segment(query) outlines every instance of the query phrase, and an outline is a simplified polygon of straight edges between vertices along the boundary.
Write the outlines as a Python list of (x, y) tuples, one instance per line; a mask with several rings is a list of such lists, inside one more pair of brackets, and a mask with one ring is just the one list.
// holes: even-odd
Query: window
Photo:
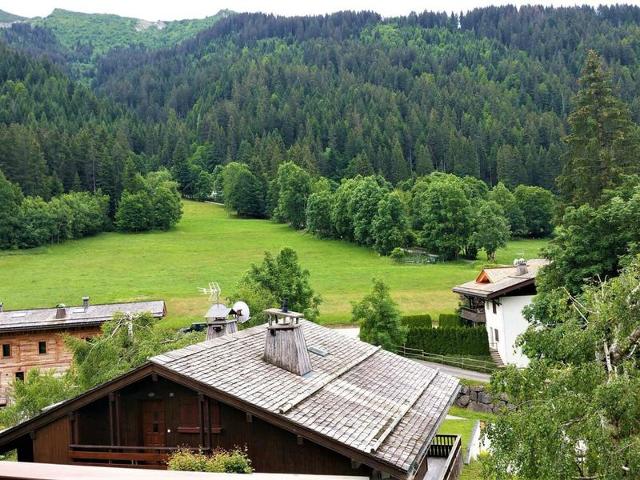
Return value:
[(496, 314), (497, 312), (497, 303), (496, 301), (492, 301), (492, 308), (493, 314)]
[(38, 345), (39, 354), (46, 354), (47, 352), (47, 348), (46, 341), (40, 341)]
[(20, 371), (15, 373), (15, 379), (17, 380), (24, 381), (24, 372)]
[(2, 356), (5, 357), (10, 357), (11, 355), (11, 345), (9, 344), (3, 344), (2, 347)]
[(494, 329), (494, 334), (495, 342), (499, 342), (499, 336), (498, 329)]

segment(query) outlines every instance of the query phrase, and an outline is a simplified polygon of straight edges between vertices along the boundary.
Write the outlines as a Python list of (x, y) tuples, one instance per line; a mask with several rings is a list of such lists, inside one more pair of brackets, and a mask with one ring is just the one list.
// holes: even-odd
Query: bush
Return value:
[(211, 455), (207, 455), (200, 452), (195, 453), (186, 448), (182, 448), (171, 455), (168, 460), (167, 465), (169, 470), (180, 471), (207, 472), (230, 473), (252, 473), (253, 469), (251, 465), (251, 461), (246, 452), (238, 448), (229, 451), (221, 449), (214, 450)]
[(402, 262), (406, 256), (406, 252), (403, 248), (397, 247), (392, 250), (390, 257), (391, 259), (397, 262)]
[(406, 347), (426, 351), (424, 352), (442, 355), (465, 355), (482, 356), (489, 355), (489, 349), (487, 333), (485, 327), (473, 327), (439, 328), (435, 329), (422, 327), (411, 328), (408, 333), (406, 343)]
[(463, 327), (465, 326), (461, 318), (458, 314), (440, 314), (439, 317), (438, 324), (439, 328), (450, 328)]
[(423, 328), (432, 328), (432, 317), (428, 314), (422, 314), (418, 315), (404, 316), (402, 318), (402, 324), (410, 328), (410, 329), (422, 327)]

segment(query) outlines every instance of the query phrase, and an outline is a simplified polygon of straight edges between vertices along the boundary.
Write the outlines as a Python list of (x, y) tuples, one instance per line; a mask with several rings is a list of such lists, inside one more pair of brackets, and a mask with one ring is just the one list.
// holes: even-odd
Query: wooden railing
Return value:
[(484, 307), (480, 308), (476, 308), (462, 307), (460, 310), (460, 316), (465, 319), (477, 323), (486, 323), (486, 316), (485, 312)]
[(434, 438), (429, 448), (428, 456), (447, 459), (440, 478), (440, 480), (454, 480), (458, 478), (462, 469), (461, 441), (461, 437), (457, 435), (451, 435), (437, 434)]
[(395, 347), (395, 353), (410, 358), (447, 365), (489, 374), (493, 373), (498, 367), (495, 362), (489, 361), (478, 360), (472, 358), (440, 355), (425, 352), (422, 350), (410, 348), (403, 345)]
[(166, 462), (170, 454), (178, 449), (173, 447), (119, 446), (91, 445), (83, 445), (71, 444), (69, 447), (69, 457), (72, 463), (76, 464), (100, 466), (112, 466), (144, 468), (161, 468), (166, 467)]

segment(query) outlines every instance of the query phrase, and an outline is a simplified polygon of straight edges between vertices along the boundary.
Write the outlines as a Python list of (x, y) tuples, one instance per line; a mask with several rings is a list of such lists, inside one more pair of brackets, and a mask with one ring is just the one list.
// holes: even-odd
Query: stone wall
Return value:
[(480, 412), (495, 413), (504, 408), (513, 409), (514, 405), (509, 402), (507, 397), (504, 393), (494, 397), (491, 393), (487, 391), (486, 386), (482, 385), (471, 385), (473, 386), (462, 385), (455, 403), (456, 406), (469, 409)]

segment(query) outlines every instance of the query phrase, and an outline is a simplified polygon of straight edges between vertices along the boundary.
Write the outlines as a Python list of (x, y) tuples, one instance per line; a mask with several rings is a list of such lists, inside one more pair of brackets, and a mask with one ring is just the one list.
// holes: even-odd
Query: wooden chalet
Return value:
[(458, 380), (439, 371), (302, 319), (291, 312), (272, 311), (269, 323), (229, 334), (151, 358), (145, 365), (72, 399), (52, 406), (36, 417), (0, 433), (0, 453), (15, 449), (21, 462), (152, 468), (164, 468), (167, 454), (179, 446), (204, 449), (245, 447), (257, 472), (335, 475), (359, 475), (377, 479), (456, 479), (460, 466), (460, 437), (435, 435), (458, 391)]
[(0, 406), (7, 405), (7, 390), (13, 381), (23, 379), (27, 371), (34, 368), (59, 372), (66, 370), (70, 365), (73, 356), (64, 346), (62, 333), (80, 338), (88, 338), (98, 335), (102, 324), (113, 317), (116, 312), (137, 313), (148, 312), (156, 317), (163, 317), (166, 312), (165, 303), (160, 301), (91, 305), (88, 297), (84, 297), (82, 306), (70, 307), (60, 305), (55, 308), (8, 311), (4, 311), (0, 303), (0, 343), (1, 347), (0, 366)]

